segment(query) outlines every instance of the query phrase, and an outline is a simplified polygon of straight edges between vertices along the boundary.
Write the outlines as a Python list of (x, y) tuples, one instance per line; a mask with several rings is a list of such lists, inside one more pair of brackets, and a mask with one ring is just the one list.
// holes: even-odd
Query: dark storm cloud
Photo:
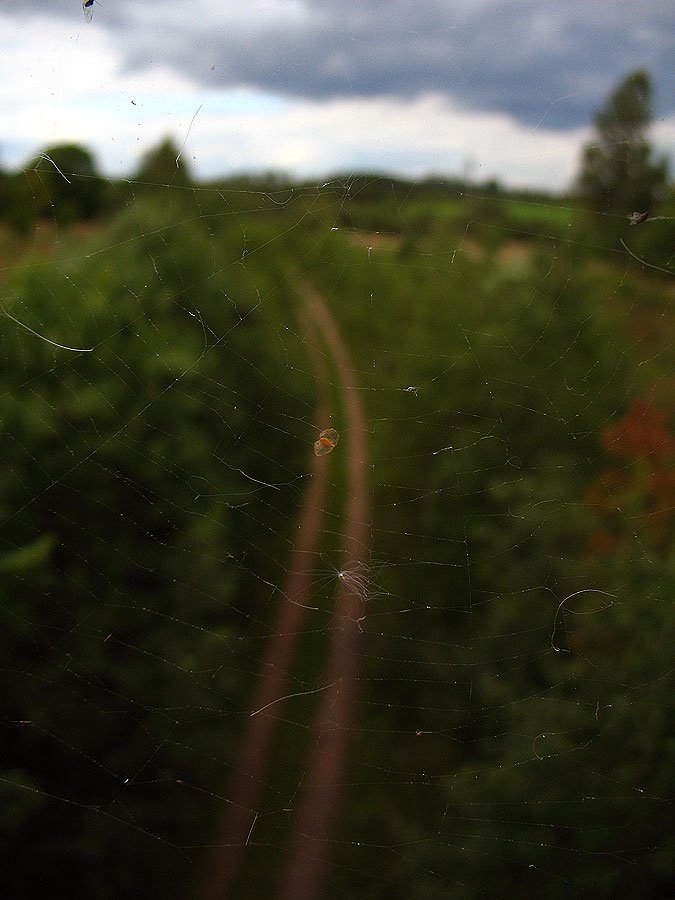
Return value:
[[(632, 3), (607, 0), (427, 0), (222, 0), (210, 4), (172, 0), (100, 0), (95, 13), (98, 26), (111, 29), (130, 71), (161, 62), (206, 86), (248, 86), (291, 96), (315, 99), (387, 95), (410, 98), (428, 91), (442, 92), (466, 109), (512, 114), (519, 122), (532, 126), (568, 128), (586, 124), (615, 82), (632, 68), (647, 68), (655, 79), (657, 115), (673, 112), (675, 5), (656, 0)], [(80, 0), (5, 0), (5, 6), (25, 15), (28, 10), (82, 16)]]

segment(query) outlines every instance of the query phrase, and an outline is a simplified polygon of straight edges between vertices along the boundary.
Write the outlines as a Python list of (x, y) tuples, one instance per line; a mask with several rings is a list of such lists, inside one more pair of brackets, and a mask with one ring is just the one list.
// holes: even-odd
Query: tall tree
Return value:
[(667, 164), (665, 158), (655, 160), (646, 133), (652, 119), (651, 99), (652, 86), (649, 74), (643, 70), (637, 70), (626, 76), (610, 95), (604, 107), (597, 112), (594, 121), (596, 132), (595, 140), (584, 147), (577, 187), (581, 196), (596, 210), (626, 213), (649, 210), (664, 192), (667, 179)]
[(168, 184), (183, 186), (190, 183), (191, 177), (188, 165), (177, 145), (171, 137), (166, 137), (155, 147), (146, 152), (141, 161), (136, 177), (141, 182)]
[(54, 215), (57, 224), (66, 225), (76, 221), (95, 217), (102, 209), (104, 197), (104, 181), (98, 174), (94, 157), (87, 149), (77, 144), (62, 144), (47, 148), (30, 162), (24, 175), (32, 194), (34, 211), (37, 217)]

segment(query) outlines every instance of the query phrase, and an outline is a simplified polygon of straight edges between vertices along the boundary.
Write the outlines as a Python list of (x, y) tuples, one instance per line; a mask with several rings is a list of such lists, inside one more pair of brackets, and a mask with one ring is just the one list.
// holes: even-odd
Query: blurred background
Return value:
[[(292, 0), (220, 4), (102, 0), (84, 11), (79, 0), (6, 3), (0, 13), (0, 406), (0, 851), (7, 897), (382, 898), (671, 897), (674, 734), (672, 699), (675, 566), (675, 382), (673, 370), (673, 15), (662, 5), (447, 2), (333, 3)], [(317, 458), (312, 445), (326, 427), (340, 435), (331, 451)]]

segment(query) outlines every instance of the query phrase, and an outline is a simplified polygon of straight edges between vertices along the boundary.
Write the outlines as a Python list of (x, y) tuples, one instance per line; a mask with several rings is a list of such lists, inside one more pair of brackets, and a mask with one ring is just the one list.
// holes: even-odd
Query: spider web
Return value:
[[(116, 210), (94, 224), (61, 228), (69, 213), (57, 201), (30, 241), (5, 247), (0, 325), (3, 447), (1, 529), (3, 871), (10, 896), (343, 897), (665, 897), (672, 864), (672, 686), (674, 453), (671, 286), (668, 254), (647, 258), (646, 228), (670, 230), (670, 219), (632, 229), (616, 216), (594, 217), (561, 199), (498, 194), (485, 187), (353, 175), (316, 184), (240, 179), (208, 184), (105, 179)], [(312, 446), (325, 428), (340, 435), (329, 453), (317, 457)], [(47, 158), (37, 174), (54, 173)]]

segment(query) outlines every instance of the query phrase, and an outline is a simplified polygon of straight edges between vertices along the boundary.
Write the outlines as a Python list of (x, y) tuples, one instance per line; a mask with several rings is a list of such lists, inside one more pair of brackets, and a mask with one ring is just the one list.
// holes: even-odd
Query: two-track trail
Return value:
[[(322, 896), (340, 804), (345, 792), (344, 779), (358, 679), (358, 654), (361, 632), (358, 621), (362, 613), (363, 594), (346, 578), (340, 582), (331, 632), (331, 642), (324, 680), (327, 686), (320, 699), (313, 731), (314, 741), (302, 786), (303, 792), (294, 823), (289, 858), (281, 889), (282, 900), (317, 900)], [(318, 326), (337, 369), (347, 427), (345, 436), (347, 486), (343, 523), (342, 546), (345, 572), (366, 572), (369, 559), (370, 529), (370, 502), (367, 455), (367, 420), (360, 396), (355, 372), (340, 332), (324, 300), (311, 284), (302, 281), (299, 286), (310, 314)]]
[[(241, 858), (255, 823), (257, 805), (264, 785), (270, 750), (288, 688), (291, 665), (311, 595), (313, 566), (323, 531), (329, 458), (311, 456), (311, 480), (298, 521), (296, 538), (273, 632), (264, 657), (246, 725), (240, 740), (238, 759), (227, 793), (228, 803), (213, 840), (213, 851), (199, 889), (199, 900), (226, 900), (231, 897)], [(357, 678), (357, 649), (363, 591), (355, 592), (348, 579), (340, 580), (332, 628), (328, 663), (322, 681), (327, 687), (322, 691), (303, 786), (303, 792), (293, 827), (288, 863), (283, 879), (282, 897), (319, 898), (328, 862), (328, 851), (339, 808)], [(316, 422), (328, 423), (330, 410), (325, 384), (329, 383), (324, 358), (316, 347), (318, 333), (337, 370), (346, 425), (339, 448), (346, 450), (347, 493), (342, 541), (342, 554), (345, 572), (366, 572), (370, 534), (367, 468), (366, 421), (351, 363), (338, 328), (320, 294), (304, 280), (297, 285), (302, 304), (298, 315), (320, 389)]]

